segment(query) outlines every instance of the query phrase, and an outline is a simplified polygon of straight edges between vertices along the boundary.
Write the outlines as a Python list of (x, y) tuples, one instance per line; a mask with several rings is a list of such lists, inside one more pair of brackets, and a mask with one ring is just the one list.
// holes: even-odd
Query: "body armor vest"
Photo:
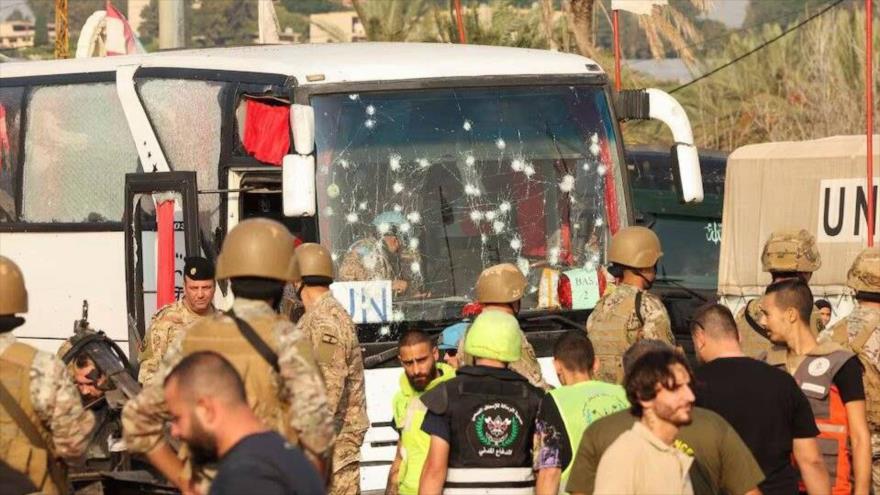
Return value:
[[(848, 423), (845, 406), (840, 396), (837, 386), (833, 384), (833, 379), (840, 369), (854, 354), (831, 342), (824, 342), (804, 357), (794, 372), (793, 376), (810, 403), (820, 434), (817, 438), (819, 449), (822, 454), (832, 482), (832, 491), (834, 495), (850, 494), (853, 488), (851, 481), (851, 469), (848, 434)], [(801, 490), (806, 491), (805, 487), (801, 481)], [(779, 349), (770, 352), (786, 352)]]
[[(204, 318), (189, 328), (183, 342), (183, 354), (187, 355), (200, 351), (213, 351), (219, 353), (231, 363), (243, 381), (248, 402), (257, 417), (270, 428), (277, 431), (291, 443), (298, 445), (298, 435), (290, 426), (289, 404), (280, 400), (281, 380), (272, 367), (252, 346), (242, 335), (233, 320), (226, 316), (215, 316), (208, 318)], [(276, 315), (268, 315), (264, 317), (247, 320), (257, 334), (273, 351), (278, 352), (278, 344), (272, 328), (282, 316)]]
[[(637, 291), (631, 296), (621, 300), (611, 311), (602, 313), (589, 321), (588, 336), (594, 347), (596, 357), (600, 362), (600, 367), (596, 379), (610, 383), (622, 383), (624, 375), (622, 357), (631, 344), (638, 340), (639, 335), (644, 324), (644, 320), (641, 314), (641, 307), (642, 291)], [(634, 313), (639, 323), (639, 327), (633, 328), (627, 327)]]
[(880, 432), (880, 374), (874, 364), (869, 361), (862, 351), (865, 344), (880, 323), (880, 321), (869, 321), (850, 343), (848, 339), (848, 330), (847, 319), (834, 326), (833, 341), (850, 350), (857, 355), (864, 368), (863, 380), (866, 397), (866, 416), (871, 432)]
[(52, 452), (46, 449), (52, 442), (51, 434), (40, 420), (34, 409), (31, 399), (31, 389), (30, 370), (37, 351), (32, 347), (19, 343), (13, 343), (0, 357), (0, 381), (16, 401), (42, 439), (43, 445), (35, 445), (28, 437), (4, 407), (0, 406), (0, 459), (13, 469), (26, 475), (41, 493), (51, 495), (63, 493), (66, 487), (58, 486), (52, 478), (50, 469), (61, 470), (59, 465), (49, 467), (51, 463), (57, 463)]
[(484, 493), (534, 493), (534, 478), (532, 470), (532, 449), (535, 419), (541, 399), (541, 391), (529, 384), (525, 378), (508, 370), (486, 373), (485, 368), (466, 367), (458, 370), (456, 378), (440, 385), (434, 390), (423, 395), (423, 401), (431, 412), (449, 417), (451, 426), (450, 451), (444, 494)]

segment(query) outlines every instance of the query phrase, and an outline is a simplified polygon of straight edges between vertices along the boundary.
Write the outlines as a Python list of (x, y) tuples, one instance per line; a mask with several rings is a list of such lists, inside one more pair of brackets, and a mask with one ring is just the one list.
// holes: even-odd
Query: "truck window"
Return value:
[(330, 248), (343, 280), (404, 280), (407, 288), (395, 298), (395, 319), (426, 321), (455, 318), (464, 304), (472, 299), (474, 282), (481, 269), (503, 261), (517, 264), (530, 281), (523, 308), (537, 308), (542, 269), (566, 270), (577, 267), (596, 268), (602, 261), (607, 231), (605, 200), (605, 174), (618, 166), (616, 140), (605, 94), (600, 87), (543, 86), (527, 87), (443, 89), (322, 95), (311, 98), (316, 114), (317, 180), (321, 240)]
[(21, 109), (24, 87), (1, 87), (0, 92), (0, 223), (18, 221), (18, 213), (16, 209), (17, 189), (16, 178), (19, 172)]
[(27, 111), (21, 221), (40, 223), (97, 223), (121, 221), (123, 208), (124, 174), (140, 170), (138, 156), (113, 83), (37, 87), (32, 91)]

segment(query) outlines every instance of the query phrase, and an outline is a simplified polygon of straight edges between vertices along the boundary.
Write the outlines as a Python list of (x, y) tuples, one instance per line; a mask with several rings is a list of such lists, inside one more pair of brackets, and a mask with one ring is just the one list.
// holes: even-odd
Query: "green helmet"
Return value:
[(474, 321), (466, 333), (464, 351), (468, 354), (477, 357), (496, 360), (508, 363), (518, 361), (521, 356), (521, 331), (517, 319), (511, 315), (498, 311), (483, 311)]

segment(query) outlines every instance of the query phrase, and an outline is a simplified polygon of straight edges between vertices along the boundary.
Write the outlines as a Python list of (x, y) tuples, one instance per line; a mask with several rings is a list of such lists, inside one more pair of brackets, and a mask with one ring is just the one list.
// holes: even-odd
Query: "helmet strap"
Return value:
[(0, 318), (0, 333), (5, 333), (11, 331), (16, 328), (19, 327), (25, 323), (25, 319), (24, 318), (12, 315), (2, 315)]

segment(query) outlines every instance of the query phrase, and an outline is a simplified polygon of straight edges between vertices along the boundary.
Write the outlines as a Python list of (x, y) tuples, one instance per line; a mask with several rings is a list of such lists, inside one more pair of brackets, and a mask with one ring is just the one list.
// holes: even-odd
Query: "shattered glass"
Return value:
[(101, 83), (39, 87), (32, 91), (28, 108), (21, 220), (28, 222), (69, 222), (80, 223), (119, 222), (122, 218), (124, 202), (124, 174), (138, 171), (140, 162), (113, 83)]
[(622, 200), (606, 209), (606, 187), (620, 186), (616, 138), (605, 92), (598, 86), (547, 86), (439, 89), (313, 96), (316, 119), (317, 181), (321, 239), (337, 262), (340, 280), (390, 280), (395, 284), (394, 321), (432, 321), (457, 318), (464, 304), (472, 300), (474, 283), (481, 269), (507, 261), (518, 266), (530, 282), (523, 304), (524, 309), (538, 308), (538, 288), (546, 268), (562, 272), (575, 268), (595, 269), (603, 260), (609, 214), (621, 219), (625, 213)]
[[(218, 173), (221, 143), (222, 103), (220, 99), (225, 84), (217, 82), (170, 79), (149, 79), (139, 84), (139, 93), (172, 170), (197, 171), (197, 180), (199, 189), (214, 189), (218, 183)], [(203, 232), (212, 232), (219, 224), (219, 194), (201, 194), (199, 198), (199, 222)]]

